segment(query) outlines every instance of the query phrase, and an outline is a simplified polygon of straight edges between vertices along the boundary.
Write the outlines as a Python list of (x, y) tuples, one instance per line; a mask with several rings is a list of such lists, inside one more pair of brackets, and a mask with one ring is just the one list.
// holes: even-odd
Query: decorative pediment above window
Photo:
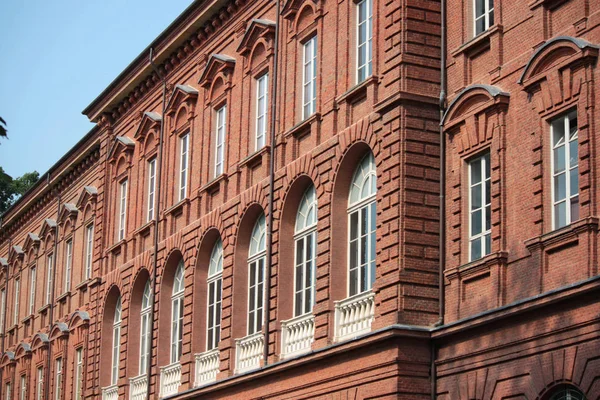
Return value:
[(108, 154), (109, 159), (116, 160), (117, 156), (122, 153), (132, 153), (135, 146), (135, 142), (130, 138), (126, 136), (116, 136)]
[(69, 203), (65, 203), (62, 207), (58, 218), (58, 222), (59, 224), (63, 224), (68, 220), (70, 220), (72, 224), (73, 223), (74, 223), (77, 217), (79, 211), (76, 205)]
[(580, 38), (565, 36), (559, 36), (548, 41), (538, 48), (531, 57), (518, 81), (529, 94), (531, 98), (535, 97), (534, 105), (540, 113), (551, 111), (557, 106), (571, 103), (583, 92), (590, 96), (594, 86), (593, 75), (590, 70), (596, 62), (600, 46), (592, 44)]
[(507, 109), (510, 95), (499, 88), (494, 86), (477, 84), (469, 86), (459, 93), (449, 106), (441, 121), (445, 132), (451, 135), (456, 136), (458, 140), (457, 149), (460, 154), (468, 150), (479, 149), (481, 144), (488, 142), (505, 124), (503, 119)]
[(8, 260), (5, 258), (0, 258), (0, 269), (4, 269), (8, 267)]
[(320, 0), (287, 0), (284, 4), (281, 11), (282, 16), (287, 19), (294, 19), (300, 12), (305, 4), (307, 4), (312, 7), (313, 11), (320, 9)]
[(33, 338), (31, 344), (32, 342), (32, 348), (34, 349), (38, 349), (47, 346), (49, 342), (49, 339), (47, 335), (43, 333), (37, 333)]
[(73, 329), (79, 326), (84, 325), (88, 325), (90, 320), (89, 314), (85, 311), (77, 310), (77, 311), (73, 312), (69, 320), (69, 329)]
[(275, 32), (276, 23), (274, 21), (261, 19), (252, 19), (250, 22), (238, 47), (237, 52), (243, 56), (247, 57), (258, 41), (263, 41), (268, 52), (273, 52), (273, 43)]
[(39, 247), (40, 241), (40, 239), (38, 235), (32, 232), (28, 233), (25, 239), (23, 246), (23, 250), (25, 253), (29, 253), (29, 252), (32, 248), (36, 248)]
[(141, 119), (140, 124), (134, 135), (134, 139), (138, 141), (138, 142), (142, 142), (146, 136), (150, 131), (159, 131), (162, 120), (161, 115), (155, 112), (144, 112)]
[(10, 248), (8, 258), (9, 265), (10, 264), (14, 265), (15, 261), (22, 261), (24, 257), (24, 252), (21, 246), (15, 245), (14, 245)]
[(31, 346), (28, 344), (24, 342), (20, 342), (18, 346), (16, 347), (15, 352), (15, 357), (18, 358), (31, 355)]
[(235, 59), (229, 56), (220, 54), (212, 54), (209, 58), (199, 80), (200, 85), (205, 88), (211, 88), (216, 78), (220, 76), (228, 87), (231, 85), (231, 77), (236, 61)]
[(70, 332), (68, 326), (63, 322), (57, 322), (52, 328), (50, 332), (50, 339), (53, 340), (57, 338), (63, 337), (68, 335)]
[(194, 116), (195, 112), (195, 107), (198, 96), (198, 90), (192, 86), (186, 85), (176, 85), (171, 96), (171, 98), (166, 107), (167, 113), (169, 116), (169, 120), (170, 131), (173, 132), (189, 128), (189, 123)]
[(10, 364), (15, 363), (15, 356), (14, 352), (10, 351), (5, 351), (2, 357), (0, 365), (5, 366), (9, 365)]
[(81, 207), (85, 207), (89, 202), (93, 202), (95, 204), (97, 198), (98, 192), (97, 188), (93, 186), (84, 186), (83, 190), (82, 191), (76, 204), (77, 209), (84, 209)]
[(40, 232), (40, 237), (45, 238), (46, 238), (48, 234), (53, 233), (55, 233), (57, 225), (56, 221), (52, 219), (45, 219), (42, 225)]

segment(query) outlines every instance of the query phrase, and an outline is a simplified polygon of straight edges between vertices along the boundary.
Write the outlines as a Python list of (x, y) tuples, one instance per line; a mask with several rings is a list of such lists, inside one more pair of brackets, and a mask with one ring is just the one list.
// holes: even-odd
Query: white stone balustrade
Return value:
[(335, 330), (334, 341), (339, 342), (357, 337), (370, 331), (372, 322), (374, 318), (374, 311), (375, 307), (374, 298), (374, 293), (369, 291), (352, 296), (340, 301), (335, 301)]
[(236, 346), (236, 362), (235, 373), (243, 373), (260, 367), (260, 363), (263, 358), (264, 348), (264, 337), (262, 332), (257, 332), (257, 333), (235, 340)]
[(130, 400), (145, 400), (147, 396), (147, 376), (145, 373), (134, 378), (130, 378), (129, 381), (130, 382), (129, 395)]
[(160, 392), (159, 397), (164, 397), (175, 394), (178, 392), (179, 387), (181, 383), (181, 364), (177, 362), (170, 365), (160, 368)]
[(311, 313), (300, 316), (281, 322), (282, 333), (281, 354), (282, 359), (288, 358), (305, 353), (310, 352), (312, 343), (314, 340), (314, 329), (315, 331), (314, 317)]
[(102, 400), (118, 400), (118, 385), (115, 384), (104, 388), (102, 388)]
[(194, 386), (197, 387), (209, 383), (214, 382), (219, 371), (220, 361), (219, 349), (214, 349), (203, 353), (195, 355), (195, 379)]

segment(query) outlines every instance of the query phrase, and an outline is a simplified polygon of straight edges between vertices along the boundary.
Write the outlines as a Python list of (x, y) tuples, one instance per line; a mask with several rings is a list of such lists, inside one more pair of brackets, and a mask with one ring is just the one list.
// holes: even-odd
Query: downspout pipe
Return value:
[[(446, 146), (443, 122), (443, 117), (446, 110), (447, 98), (447, 85), (446, 62), (447, 53), (446, 28), (447, 24), (446, 19), (446, 0), (441, 0), (441, 39), (440, 43), (441, 47), (440, 72), (440, 96), (439, 100), (440, 122), (439, 130), (440, 150), (440, 160), (439, 215), (439, 278), (439, 318), (435, 326), (444, 326), (445, 304), (444, 270), (446, 255), (446, 207), (445, 203), (446, 181)], [(437, 392), (437, 374), (435, 362), (436, 358), (436, 345), (432, 338), (430, 351), (431, 363), (431, 398), (435, 400)]]
[(164, 128), (166, 101), (167, 84), (166, 77), (161, 74), (154, 62), (153, 53), (153, 48), (150, 48), (149, 61), (154, 71), (162, 82), (162, 108), (157, 160), (156, 182), (155, 211), (154, 220), (153, 267), (150, 318), (151, 324), (150, 335), (150, 339), (147, 344), (150, 361), (147, 366), (147, 389), (146, 398), (150, 400), (152, 361), (152, 344), (155, 338), (154, 320), (155, 316), (156, 292), (158, 252), (159, 220), (160, 209), (162, 164), (163, 152)]
[[(52, 281), (49, 312), (49, 328), (51, 329), (54, 322), (55, 293), (56, 281), (56, 272), (58, 248), (59, 226), (58, 223), (55, 228), (55, 234), (53, 250), (52, 271)], [(52, 344), (49, 340), (48, 346), (47, 359), (47, 367), (45, 385), (45, 393), (49, 393), (51, 376), (50, 376), (52, 357)], [(57, 201), (57, 221), (60, 214), (61, 200), (61, 196), (57, 187), (55, 190)], [(48, 173), (47, 180), (48, 186), (50, 182), (50, 176)]]
[(265, 310), (263, 317), (264, 335), (265, 344), (263, 358), (265, 366), (268, 365), (269, 345), (269, 338), (270, 332), (269, 328), (270, 314), (270, 292), (271, 288), (270, 284), (272, 263), (273, 225), (274, 199), (275, 163), (276, 137), (276, 124), (277, 118), (276, 113), (277, 109), (278, 67), (279, 32), (280, 24), (280, 1), (276, 0), (276, 17), (275, 34), (273, 75), (271, 99), (270, 147), (269, 180), (268, 213), (267, 229), (268, 235), (267, 239), (266, 270), (265, 276), (267, 291)]

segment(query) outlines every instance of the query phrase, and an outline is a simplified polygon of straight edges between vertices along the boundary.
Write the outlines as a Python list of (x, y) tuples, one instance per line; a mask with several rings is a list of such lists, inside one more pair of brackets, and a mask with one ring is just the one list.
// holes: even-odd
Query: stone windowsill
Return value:
[(59, 302), (65, 302), (68, 297), (69, 297), (71, 293), (70, 291), (67, 291), (65, 292), (56, 298), (56, 301)]
[(107, 253), (114, 253), (118, 250), (121, 251), (121, 247), (125, 244), (125, 239), (122, 239), (114, 244), (108, 248), (106, 250)]
[(38, 308), (38, 313), (46, 313), (49, 309), (51, 305), (49, 303), (43, 306), (39, 309)]
[(456, 49), (450, 53), (454, 58), (462, 54), (470, 55), (476, 53), (489, 49), (490, 45), (490, 38), (495, 34), (502, 31), (503, 28), (502, 25), (496, 24), (491, 27), (487, 30), (469, 40)]
[(27, 316), (22, 320), (23, 325), (24, 324), (27, 324), (33, 319), (34, 315), (35, 314), (31, 314)]
[(153, 225), (154, 224), (154, 220), (152, 220), (144, 224), (140, 227), (134, 232), (134, 235), (147, 236), (149, 233), (150, 229)]
[(579, 220), (559, 229), (543, 234), (537, 237), (532, 238), (525, 241), (525, 246), (531, 251), (539, 247), (547, 250), (551, 250), (577, 243), (579, 234), (588, 231), (597, 231), (599, 226), (599, 219), (596, 217), (588, 217)]
[(220, 188), (221, 182), (223, 182), (227, 180), (227, 175), (224, 173), (216, 177), (211, 181), (202, 187), (201, 186), (200, 192), (212, 192), (216, 191)]
[(340, 104), (345, 102), (350, 103), (354, 102), (357, 99), (366, 96), (367, 90), (368, 87), (376, 84), (379, 82), (379, 78), (375, 75), (372, 75), (350, 89), (335, 99), (335, 104)]
[(246, 166), (252, 168), (262, 163), (263, 156), (270, 153), (270, 146), (266, 145), (261, 148), (239, 162), (239, 166), (242, 167)]
[(308, 132), (310, 132), (312, 126), (314, 122), (319, 122), (321, 119), (321, 113), (316, 112), (304, 120), (294, 126), (282, 135), (286, 138), (292, 137), (298, 137), (302, 136)]
[(445, 277), (450, 280), (472, 276), (488, 270), (492, 265), (506, 263), (509, 253), (502, 251), (497, 252), (491, 253), (483, 257), (444, 272)]
[(190, 203), (190, 201), (188, 197), (186, 197), (178, 202), (174, 205), (168, 209), (164, 211), (165, 215), (169, 215), (171, 214), (176, 215), (180, 214), (183, 210), (184, 206)]
[(541, 6), (545, 6), (547, 9), (552, 10), (567, 2), (569, 0), (534, 0), (528, 4), (530, 9), (533, 10)]

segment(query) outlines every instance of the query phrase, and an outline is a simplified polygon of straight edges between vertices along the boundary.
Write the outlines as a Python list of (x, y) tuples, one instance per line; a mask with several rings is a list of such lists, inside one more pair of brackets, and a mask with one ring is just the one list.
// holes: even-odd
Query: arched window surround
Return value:
[(316, 261), (318, 209), (317, 198), (315, 187), (312, 185), (305, 190), (299, 205), (296, 216), (294, 235), (294, 303), (293, 309), (295, 317), (312, 312), (315, 301)]

